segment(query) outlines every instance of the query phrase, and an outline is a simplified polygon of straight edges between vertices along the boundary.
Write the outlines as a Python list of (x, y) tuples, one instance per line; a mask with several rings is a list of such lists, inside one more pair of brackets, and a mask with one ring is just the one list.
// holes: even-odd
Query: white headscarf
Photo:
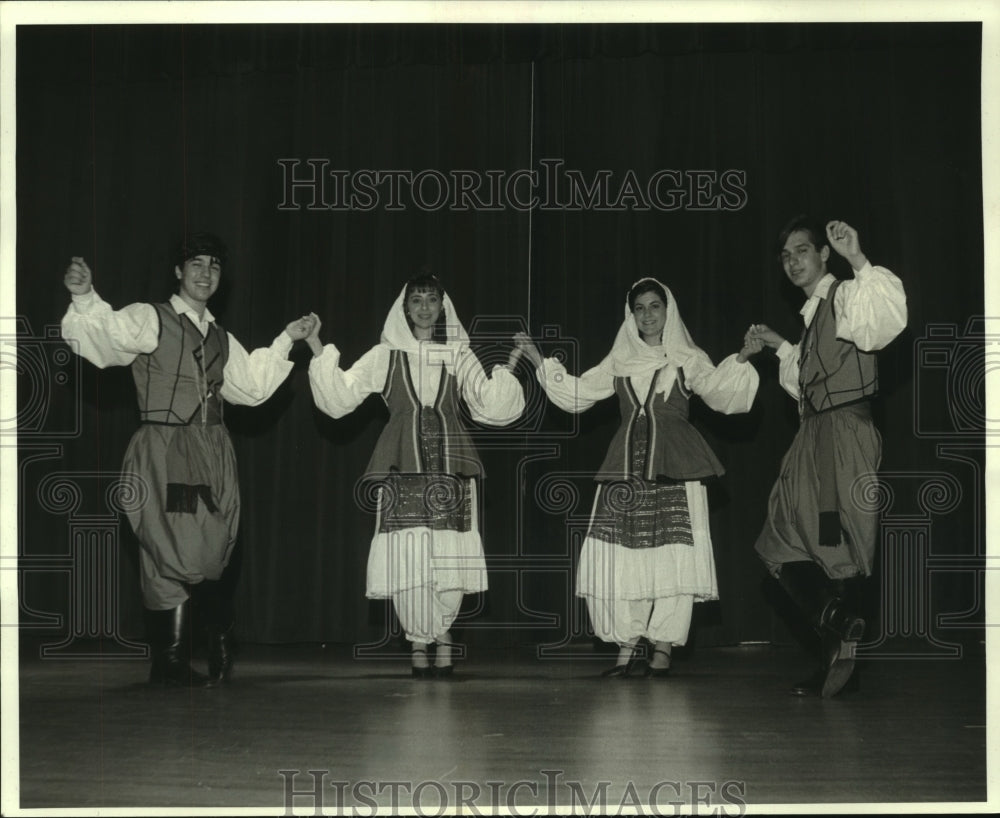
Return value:
[[(651, 377), (652, 373), (668, 364), (679, 367), (689, 362), (692, 357), (707, 358), (707, 354), (695, 345), (680, 315), (675, 299), (669, 289), (655, 278), (647, 277), (634, 282), (629, 291), (642, 282), (656, 282), (667, 296), (666, 317), (660, 345), (649, 345), (641, 338), (626, 294), (623, 322), (618, 332), (611, 351), (602, 364), (610, 369), (613, 375), (621, 377), (643, 376)], [(660, 379), (657, 385), (657, 392), (664, 392), (673, 386), (674, 377)]]
[(468, 350), (469, 338), (447, 293), (443, 291), (442, 306), (446, 316), (448, 337), (444, 343), (433, 341), (420, 341), (414, 336), (406, 316), (404, 300), (406, 292), (406, 285), (404, 285), (387, 316), (380, 339), (382, 344), (390, 348), (421, 356), (420, 364), (444, 365), (449, 372), (453, 372), (461, 356)]

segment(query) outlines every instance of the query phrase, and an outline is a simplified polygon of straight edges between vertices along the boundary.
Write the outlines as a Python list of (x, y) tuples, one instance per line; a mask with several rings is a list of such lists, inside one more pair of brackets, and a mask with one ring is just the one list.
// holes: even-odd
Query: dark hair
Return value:
[(442, 308), (434, 325), (432, 335), (432, 340), (443, 343), (447, 340), (447, 320), (443, 302), (445, 293), (443, 287), (437, 277), (424, 266), (418, 274), (410, 278), (406, 283), (403, 298), (403, 305), (404, 315), (411, 332), (414, 325), (408, 313), (407, 304), (410, 297), (414, 292), (436, 292), (442, 303)]
[(186, 234), (175, 250), (174, 259), (176, 267), (182, 267), (190, 259), (200, 255), (207, 255), (218, 260), (221, 269), (226, 267), (228, 252), (224, 242), (215, 234), (203, 231), (190, 234)]
[(669, 300), (666, 293), (662, 287), (657, 281), (650, 279), (646, 279), (635, 284), (630, 290), (628, 296), (628, 303), (630, 312), (634, 312), (635, 307), (635, 303), (638, 297), (648, 292), (654, 292), (661, 298), (665, 308), (668, 304)]
[(825, 226), (813, 218), (805, 214), (801, 214), (796, 216), (787, 223), (778, 235), (776, 250), (776, 254), (780, 256), (788, 239), (792, 233), (799, 231), (806, 233), (817, 252), (829, 243), (826, 236)]

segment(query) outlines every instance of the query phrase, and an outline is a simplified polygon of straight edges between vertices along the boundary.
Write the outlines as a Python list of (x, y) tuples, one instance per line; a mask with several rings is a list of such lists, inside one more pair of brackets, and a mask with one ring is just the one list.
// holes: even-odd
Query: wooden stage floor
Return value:
[(145, 684), (145, 661), (20, 660), (20, 806), (46, 812), (56, 808), (200, 810), (204, 815), (243, 806), (267, 814), (283, 814), (291, 797), (297, 812), (372, 815), (376, 809), (438, 816), (444, 807), (485, 815), (496, 810), (529, 816), (561, 808), (613, 814), (656, 802), (662, 815), (701, 805), (718, 814), (737, 815), (763, 805), (876, 803), (880, 806), (964, 801), (961, 811), (980, 811), (986, 798), (986, 676), (983, 656), (954, 659), (865, 659), (862, 690), (829, 700), (792, 698), (787, 685), (810, 669), (799, 649), (764, 646), (700, 649), (676, 663), (671, 678), (600, 679), (609, 657), (536, 658), (534, 648), (474, 652), (459, 663), (452, 681), (411, 679), (406, 659), (351, 659), (350, 649), (309, 646), (243, 646), (230, 684), (219, 688), (191, 690), (152, 688)]

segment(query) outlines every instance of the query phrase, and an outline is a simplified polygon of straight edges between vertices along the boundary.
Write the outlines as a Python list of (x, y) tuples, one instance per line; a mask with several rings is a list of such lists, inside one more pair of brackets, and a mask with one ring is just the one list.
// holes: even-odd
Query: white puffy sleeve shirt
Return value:
[[(334, 418), (340, 418), (355, 410), (367, 396), (384, 389), (392, 349), (382, 344), (373, 347), (345, 371), (340, 366), (340, 352), (334, 344), (326, 344), (321, 355), (313, 357), (309, 367), (310, 384), (315, 403), (320, 410)], [(467, 347), (462, 347), (454, 369), (460, 395), (466, 403), (474, 420), (485, 425), (502, 426), (513, 422), (522, 414), (525, 404), (523, 390), (520, 383), (506, 367), (496, 366), (488, 377), (474, 352)], [(423, 406), (432, 406), (436, 399), (443, 365), (420, 365), (418, 355), (407, 355), (408, 366), (417, 397)]]
[[(869, 261), (861, 270), (855, 271), (855, 278), (842, 281), (834, 295), (837, 338), (853, 343), (862, 351), (873, 352), (884, 348), (905, 328), (907, 320), (906, 296), (901, 280), (886, 268), (871, 265)], [(786, 392), (795, 399), (799, 398), (799, 373), (800, 343), (793, 345), (786, 341), (776, 350), (779, 361), (779, 381)], [(806, 327), (810, 326), (821, 300), (827, 299), (830, 286), (837, 280), (830, 274), (826, 274), (800, 311)]]
[[(713, 366), (708, 356), (703, 354), (690, 356), (682, 365), (686, 387), (701, 398), (711, 409), (726, 414), (748, 412), (752, 406), (759, 383), (758, 372), (749, 362), (739, 362), (736, 354), (730, 355), (717, 366)], [(569, 375), (562, 363), (552, 358), (547, 358), (537, 370), (538, 381), (554, 404), (567, 412), (580, 413), (614, 393), (614, 376), (604, 361), (577, 377)], [(668, 364), (663, 367), (658, 387), (667, 396), (677, 375), (676, 366)], [(644, 376), (634, 376), (629, 379), (637, 395), (644, 397), (648, 392), (652, 377), (651, 373)]]
[[(159, 321), (156, 307), (147, 303), (135, 303), (116, 311), (93, 290), (85, 294), (72, 296), (72, 302), (62, 321), (62, 335), (81, 356), (100, 368), (130, 365), (138, 355), (152, 353), (158, 345)], [(224, 382), (220, 394), (223, 399), (233, 404), (255, 406), (267, 400), (286, 378), (294, 365), (286, 358), (293, 342), (286, 332), (280, 333), (269, 347), (262, 347), (249, 353), (228, 331), (229, 355), (223, 371)], [(178, 314), (187, 314), (205, 338), (214, 319), (207, 309), (202, 317), (175, 294), (169, 301)]]

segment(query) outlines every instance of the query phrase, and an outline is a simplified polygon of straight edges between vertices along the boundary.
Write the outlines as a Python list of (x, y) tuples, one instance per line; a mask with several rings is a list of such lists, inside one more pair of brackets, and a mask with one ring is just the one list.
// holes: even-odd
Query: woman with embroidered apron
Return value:
[(625, 306), (625, 316), (609, 356), (579, 377), (571, 376), (557, 359), (543, 359), (531, 339), (519, 332), (514, 341), (537, 368), (537, 377), (550, 399), (563, 410), (578, 413), (613, 395), (618, 395), (623, 419), (595, 479), (598, 484), (589, 530), (583, 544), (578, 565), (576, 594), (585, 598), (595, 634), (604, 641), (620, 645), (617, 664), (601, 675), (622, 678), (632, 673), (640, 639), (645, 638), (654, 646), (646, 673), (659, 678), (669, 674), (672, 647), (686, 644), (694, 602), (718, 599), (704, 480), (725, 472), (715, 455), (688, 420), (688, 400), (695, 393), (712, 409), (728, 414), (749, 411), (756, 393), (759, 375), (746, 358), (760, 346), (729, 356), (717, 368), (689, 336), (670, 291), (654, 278), (643, 278), (630, 289)]
[[(497, 366), (488, 378), (469, 344), (468, 336), (438, 278), (424, 274), (407, 282), (386, 318), (380, 342), (346, 371), (340, 367), (340, 353), (334, 344), (320, 345), (317, 327), (307, 340), (314, 354), (309, 370), (313, 399), (323, 412), (337, 419), (350, 413), (371, 393), (380, 393), (391, 413), (363, 477), (378, 483), (377, 521), (367, 568), (367, 597), (391, 599), (412, 652), (412, 676), (449, 676), (453, 670), (450, 629), (465, 594), (487, 590), (486, 567), (478, 524), (478, 488), (484, 470), (459, 415), (459, 401), (464, 400), (475, 422), (501, 427), (517, 420), (524, 408), (523, 388), (507, 367)], [(436, 644), (434, 666), (430, 667), (429, 645)]]

